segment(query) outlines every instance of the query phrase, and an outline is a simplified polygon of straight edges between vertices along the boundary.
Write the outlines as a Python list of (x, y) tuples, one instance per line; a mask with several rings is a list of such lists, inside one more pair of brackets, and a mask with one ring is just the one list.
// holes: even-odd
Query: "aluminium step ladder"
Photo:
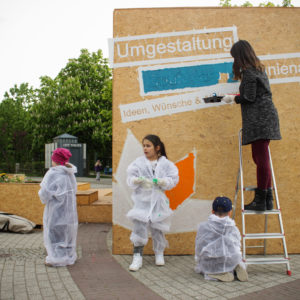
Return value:
[[(238, 193), (239, 189), (241, 192), (241, 202), (242, 224), (242, 238), (243, 252), (242, 250), (243, 260), (246, 265), (255, 264), (286, 264), (287, 275), (291, 276), (291, 272), (284, 231), (283, 226), (282, 218), (277, 189), (273, 167), (271, 156), (270, 148), (268, 148), (269, 154), (271, 171), (272, 175), (273, 188), (275, 196), (275, 201), (277, 209), (263, 211), (245, 210), (244, 207), (244, 191), (254, 191), (256, 187), (244, 187), (243, 178), (243, 170), (242, 147), (242, 129), (240, 129), (239, 134), (239, 168), (238, 173), (234, 200), (233, 213), (232, 217), (234, 220), (235, 216)], [(247, 234), (246, 232), (245, 215), (265, 215), (264, 233), (255, 233)], [(283, 257), (266, 257), (267, 239), (282, 239), (283, 248), (284, 252)], [(267, 229), (268, 225), (268, 215), (277, 215), (280, 227), (280, 233), (268, 233)], [(256, 258), (246, 258), (246, 248), (264, 248), (264, 257)], [(246, 240), (251, 240), (249, 239), (264, 240), (263, 245), (251, 246), (246, 246)]]

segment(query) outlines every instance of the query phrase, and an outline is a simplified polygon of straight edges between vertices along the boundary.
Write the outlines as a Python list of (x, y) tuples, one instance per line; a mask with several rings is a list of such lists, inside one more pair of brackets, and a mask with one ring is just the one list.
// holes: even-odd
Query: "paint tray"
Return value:
[(212, 103), (221, 102), (221, 99), (225, 96), (219, 96), (213, 95), (215, 96), (207, 97), (203, 98), (204, 102), (207, 103)]

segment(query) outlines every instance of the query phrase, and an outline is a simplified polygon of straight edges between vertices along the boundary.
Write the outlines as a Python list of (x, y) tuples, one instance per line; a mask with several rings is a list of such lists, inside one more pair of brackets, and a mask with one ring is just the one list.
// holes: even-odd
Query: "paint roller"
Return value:
[[(221, 102), (221, 99), (226, 95), (221, 96), (217, 96), (215, 92), (213, 95), (214, 96), (208, 97), (203, 98), (204, 102), (207, 103), (214, 103)], [(233, 95), (240, 95), (238, 94), (230, 94)]]

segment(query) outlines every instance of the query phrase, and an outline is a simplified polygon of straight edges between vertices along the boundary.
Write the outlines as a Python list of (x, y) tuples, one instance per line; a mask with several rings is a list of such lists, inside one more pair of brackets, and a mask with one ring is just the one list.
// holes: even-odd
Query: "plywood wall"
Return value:
[[(192, 254), (194, 250), (194, 240), (197, 224), (206, 219), (210, 212), (211, 202), (217, 195), (225, 195), (234, 200), (236, 178), (239, 165), (238, 150), (238, 132), (241, 127), (240, 105), (212, 105), (203, 103), (203, 97), (210, 96), (215, 92), (219, 95), (238, 91), (238, 83), (232, 81), (230, 74), (232, 60), (229, 53), (231, 45), (239, 39), (245, 39), (250, 42), (265, 65), (270, 79), (274, 102), (278, 110), (283, 140), (270, 143), (286, 235), (289, 253), (299, 253), (300, 200), (298, 191), (300, 190), (300, 99), (300, 37), (299, 8), (146, 8), (144, 9), (127, 9), (114, 11), (114, 38), (110, 41), (113, 69), (113, 168), (114, 172), (113, 193), (113, 245), (114, 253), (131, 253), (132, 249), (129, 240), (131, 225), (125, 215), (132, 205), (130, 198), (130, 191), (126, 185), (126, 168), (133, 159), (141, 154), (141, 140), (145, 135), (150, 133), (159, 135), (165, 144), (169, 159), (175, 162), (180, 162), (190, 155), (194, 154), (194, 192), (175, 209), (170, 233), (168, 237), (170, 247), (167, 254)], [(250, 146), (243, 147), (245, 184), (256, 185), (255, 168), (251, 158)], [(252, 233), (262, 230), (264, 222), (261, 216), (247, 217), (247, 230)], [(273, 253), (281, 252), (281, 244), (275, 240), (268, 243), (268, 252)], [(272, 215), (269, 219), (269, 230), (274, 232), (278, 230), (277, 219)], [(241, 229), (240, 206), (239, 203), (236, 220)], [(246, 197), (246, 203), (254, 197), (250, 192)], [(188, 176), (188, 172), (182, 171), (181, 176)], [(147, 251), (151, 253), (150, 245)]]

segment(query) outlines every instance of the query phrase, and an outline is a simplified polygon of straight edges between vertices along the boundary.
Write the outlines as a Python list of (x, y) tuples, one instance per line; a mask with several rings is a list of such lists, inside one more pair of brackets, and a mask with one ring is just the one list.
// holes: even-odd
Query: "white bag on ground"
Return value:
[(25, 218), (15, 215), (3, 212), (0, 212), (0, 232), (7, 232), (26, 233), (31, 232), (36, 225), (35, 223)]

